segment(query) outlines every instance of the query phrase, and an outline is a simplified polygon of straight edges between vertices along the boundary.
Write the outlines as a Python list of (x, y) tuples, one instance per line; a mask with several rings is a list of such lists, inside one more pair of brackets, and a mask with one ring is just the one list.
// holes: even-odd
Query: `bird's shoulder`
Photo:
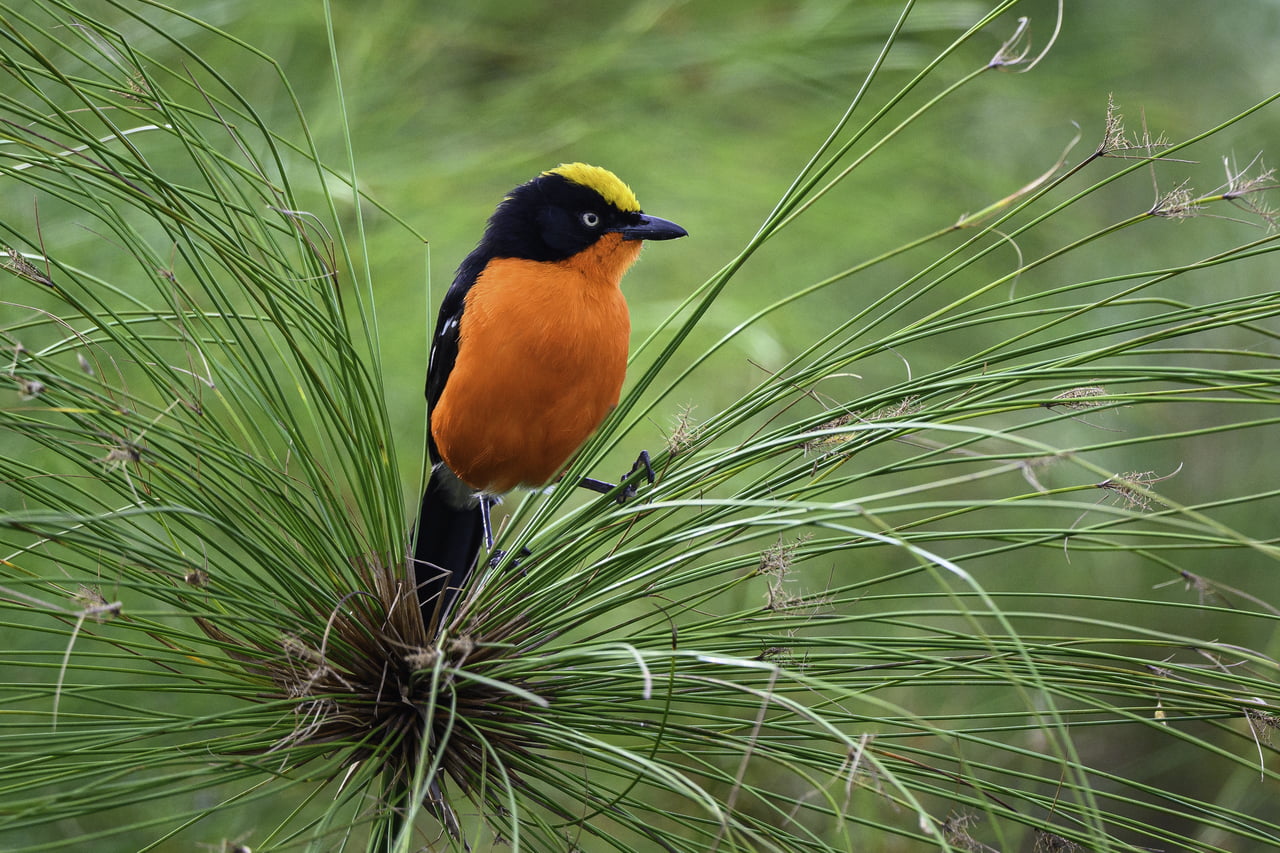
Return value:
[(473, 251), (460, 265), (453, 281), (441, 303), (430, 351), (426, 388), (426, 395), (429, 412), (439, 399), (458, 356), (460, 327), (467, 294), (491, 258), (493, 254), (482, 245)]

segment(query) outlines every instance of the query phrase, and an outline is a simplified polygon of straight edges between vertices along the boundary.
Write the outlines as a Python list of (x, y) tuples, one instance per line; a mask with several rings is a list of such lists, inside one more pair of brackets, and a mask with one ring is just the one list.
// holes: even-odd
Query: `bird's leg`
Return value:
[[(648, 451), (641, 451), (632, 467), (623, 477), (621, 483), (623, 487), (614, 499), (620, 504), (636, 495), (636, 487), (630, 482), (641, 472), (650, 485), (656, 481)], [(500, 500), (490, 495), (479, 494), (479, 504), (482, 514), (482, 525), (486, 546), (491, 552), (488, 563), (491, 568), (496, 566), (506, 557), (506, 552), (501, 550), (492, 550), (493, 542), (492, 527), (490, 519), (490, 507)], [(603, 494), (607, 494), (618, 489), (618, 485), (588, 477), (584, 477), (579, 481), (578, 486)], [(511, 561), (510, 568), (518, 568), (523, 560), (533, 553), (525, 546), (519, 555)]]
[(486, 549), (492, 549), (494, 541), (490, 514), (491, 508), (496, 501), (495, 497), (485, 494), (480, 494), (478, 497), (482, 523), (482, 530)]
[[(636, 487), (630, 482), (638, 473), (643, 472), (646, 480), (649, 484), (654, 484), (655, 478), (648, 451), (641, 451), (634, 464), (622, 479), (623, 488), (615, 498), (619, 505), (636, 495)], [(583, 477), (578, 486), (603, 494), (607, 494), (617, 488), (618, 485), (588, 477)]]
[[(479, 498), (479, 505), (482, 516), (482, 526), (486, 549), (491, 552), (487, 562), (490, 568), (495, 568), (504, 558), (507, 552), (503, 550), (493, 550), (494, 540), (490, 513), (493, 506), (501, 502), (501, 498), (493, 495), (481, 494)], [(511, 561), (511, 568), (517, 568), (523, 558), (531, 556), (532, 552), (526, 547), (522, 547), (520, 555)]]

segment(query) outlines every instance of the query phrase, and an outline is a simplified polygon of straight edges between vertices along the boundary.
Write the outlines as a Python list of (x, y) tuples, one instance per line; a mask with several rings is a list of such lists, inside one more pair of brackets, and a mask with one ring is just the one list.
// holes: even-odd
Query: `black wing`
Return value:
[[(465, 297), (490, 258), (490, 252), (477, 248), (460, 265), (454, 280), (441, 303), (430, 351), (425, 391), (428, 409), (428, 426), (430, 428), (430, 414), (442, 394), (457, 359), (460, 343), (460, 327), (465, 304)], [(439, 459), (433, 436), (428, 428), (429, 453), (433, 462)]]

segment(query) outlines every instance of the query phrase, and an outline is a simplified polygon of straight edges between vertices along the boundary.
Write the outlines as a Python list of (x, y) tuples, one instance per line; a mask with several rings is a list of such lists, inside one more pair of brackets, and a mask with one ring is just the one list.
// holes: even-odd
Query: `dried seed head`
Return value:
[(123, 439), (116, 439), (116, 445), (109, 450), (106, 455), (98, 460), (105, 467), (110, 470), (119, 469), (130, 463), (137, 463), (141, 461), (142, 450), (136, 445)]
[(1255, 737), (1263, 743), (1268, 745), (1272, 743), (1274, 732), (1280, 729), (1280, 717), (1275, 714), (1257, 709), (1245, 707), (1245, 716)]
[[(894, 403), (875, 410), (868, 414), (857, 411), (846, 413), (819, 425), (816, 430), (833, 430), (855, 423), (867, 423), (898, 418), (909, 417), (923, 408), (918, 395), (910, 395)], [(800, 445), (806, 454), (817, 453), (821, 456), (827, 456), (838, 452), (854, 441), (855, 435), (850, 433), (842, 433), (815, 438)]]
[(1002, 69), (1018, 65), (1024, 62), (1030, 51), (1030, 41), (1028, 37), (1030, 26), (1030, 19), (1026, 17), (1020, 17), (1014, 32), (1000, 47), (988, 63), (987, 67)]
[(788, 543), (780, 535), (776, 542), (762, 553), (759, 565), (755, 574), (769, 577), (766, 593), (766, 608), (771, 611), (785, 610), (809, 606), (819, 606), (825, 602), (812, 598), (808, 598), (788, 592), (785, 585), (791, 573), (798, 551), (812, 536), (805, 534)]
[[(1224, 157), (1224, 167), (1228, 178), (1222, 189), (1223, 198), (1261, 220), (1268, 231), (1273, 231), (1280, 227), (1280, 212), (1260, 197), (1262, 193), (1280, 187), (1276, 180), (1276, 169), (1263, 167), (1259, 156), (1242, 169), (1234, 168), (1229, 159)], [(1259, 172), (1254, 175), (1247, 174), (1257, 164)]]
[(147, 81), (141, 73), (136, 73), (127, 78), (128, 92), (120, 92), (121, 97), (138, 104), (145, 108), (154, 108), (156, 100), (155, 95)]
[(1195, 198), (1188, 181), (1184, 180), (1173, 189), (1160, 196), (1152, 208), (1148, 211), (1149, 215), (1179, 220), (1190, 218), (1199, 215), (1203, 210), (1204, 205)]
[(122, 609), (122, 602), (116, 602), (108, 603), (98, 587), (81, 584), (71, 599), (85, 616), (96, 622), (102, 623), (118, 615)]
[(1104, 405), (1106, 401), (1093, 399), (1099, 397), (1104, 397), (1108, 395), (1107, 389), (1103, 386), (1095, 385), (1069, 389), (1055, 396), (1050, 401), (1040, 404), (1046, 408), (1062, 408), (1075, 411), (1089, 409)]
[(782, 577), (790, 573), (798, 548), (812, 537), (806, 534), (798, 537), (788, 544), (780, 534), (775, 543), (762, 553), (757, 573)]
[[(848, 434), (837, 434), (818, 437), (802, 443), (798, 446), (806, 455), (816, 453), (823, 457), (839, 451), (839, 449), (852, 440), (852, 436)], [(822, 431), (838, 429), (856, 421), (860, 419), (859, 414), (855, 412), (842, 415), (818, 425), (817, 430)]]
[(28, 261), (24, 255), (11, 247), (3, 247), (8, 257), (0, 266), (21, 278), (42, 285), (51, 287), (55, 284), (49, 277)]
[(1109, 92), (1107, 104), (1103, 138), (1097, 149), (1097, 153), (1102, 156), (1116, 151), (1127, 150), (1129, 143), (1125, 131), (1122, 115), (1119, 111), (1114, 99), (1114, 95)]
[(1158, 476), (1152, 471), (1137, 472), (1133, 471), (1117, 475), (1101, 483), (1095, 484), (1095, 487), (1109, 491), (1116, 495), (1126, 508), (1138, 508), (1145, 511), (1150, 508), (1154, 498), (1148, 495), (1145, 490), (1153, 484), (1172, 478), (1180, 472), (1182, 463), (1175, 470), (1165, 476)]
[(1180, 570), (1180, 575), (1184, 581), (1186, 591), (1196, 590), (1198, 601), (1202, 604), (1209, 598), (1213, 597), (1217, 594), (1212, 584), (1204, 577), (1186, 570)]
[(45, 391), (47, 387), (43, 382), (33, 379), (29, 379), (17, 378), (21, 399), (26, 400), (31, 400), (41, 395)]
[(73, 602), (80, 608), (88, 610), (93, 609), (100, 609), (106, 606), (107, 603), (105, 598), (97, 587), (80, 584), (76, 592), (72, 597)]
[(1151, 500), (1147, 495), (1136, 488), (1154, 480), (1155, 476), (1153, 471), (1135, 472), (1121, 474), (1096, 485), (1097, 487), (1111, 492), (1118, 497), (1122, 504), (1128, 508), (1150, 509)]
[(1114, 96), (1109, 94), (1105, 121), (1103, 138), (1096, 149), (1095, 156), (1111, 156), (1128, 157), (1128, 152), (1141, 151), (1145, 157), (1152, 157), (1160, 149), (1169, 147), (1170, 143), (1164, 134), (1160, 134), (1153, 138), (1147, 128), (1144, 114), (1142, 135), (1131, 135), (1126, 132), (1123, 118), (1114, 100)]
[(1035, 834), (1036, 838), (1034, 849), (1036, 853), (1076, 853), (1082, 849), (1079, 845), (1061, 836), (1046, 830), (1037, 829)]
[(874, 421), (905, 417), (911, 416), (922, 409), (923, 405), (918, 395), (910, 395), (895, 403), (877, 410), (866, 418), (870, 421)]
[[(1260, 158), (1256, 158), (1242, 169), (1234, 167), (1229, 158), (1223, 157), (1223, 163), (1227, 177), (1222, 191), (1225, 198), (1237, 198), (1247, 195), (1277, 188), (1276, 177), (1276, 170), (1272, 168), (1267, 168), (1261, 163)], [(1250, 176), (1248, 173), (1256, 163), (1259, 168), (1258, 174)]]
[(995, 849), (978, 841), (970, 834), (969, 829), (979, 822), (979, 817), (972, 813), (952, 813), (941, 823), (939, 828), (949, 844), (957, 849), (982, 853), (999, 853)]
[(692, 413), (694, 406), (686, 405), (678, 413), (674, 427), (667, 441), (667, 449), (668, 455), (673, 456), (690, 448), (698, 438), (699, 427), (693, 423)]

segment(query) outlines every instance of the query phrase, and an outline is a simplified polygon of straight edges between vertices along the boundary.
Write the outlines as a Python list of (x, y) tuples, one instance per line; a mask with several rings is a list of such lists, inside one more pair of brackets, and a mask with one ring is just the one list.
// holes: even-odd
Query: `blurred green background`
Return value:
[[(349, 129), (360, 187), (427, 237), (429, 247), (370, 204), (363, 207), (389, 402), (410, 505), (423, 449), (423, 380), (434, 307), (504, 191), (560, 162), (582, 160), (611, 168), (633, 186), (646, 210), (686, 226), (691, 238), (651, 248), (625, 283), (633, 314), (634, 341), (641, 340), (695, 287), (737, 253), (844, 110), (901, 8), (898, 2), (723, 0), (635, 2), (333, 2), (334, 26), (345, 104), (338, 102), (321, 4), (219, 0), (183, 4), (183, 11), (230, 32), (279, 61), (294, 87), (312, 132), (330, 165), (345, 173), (344, 122)], [(762, 305), (1003, 198), (1047, 170), (1079, 130), (1078, 160), (1100, 140), (1108, 95), (1113, 94), (1133, 130), (1145, 124), (1177, 141), (1230, 117), (1280, 88), (1280, 3), (1275, 0), (1072, 0), (1054, 51), (1030, 74), (991, 73), (931, 113), (759, 254), (715, 305), (686, 352), (696, 354)], [(760, 366), (772, 369), (884, 286), (914, 272), (929, 259), (917, 253), (845, 282), (748, 330), (659, 408), (668, 419), (654, 422), (636, 444), (659, 445), (681, 407), (712, 413), (761, 379)], [(1034, 287), (1083, 278), (1200, 257), (1212, 247), (1255, 237), (1241, 223), (1203, 219), (1148, 224), (1105, 246), (1075, 254), (1070, 273), (1047, 267)], [(876, 105), (988, 8), (988, 3), (922, 1), (871, 94)], [(171, 34), (205, 47), (206, 57), (276, 128), (289, 127), (293, 105), (269, 69), (192, 26)], [(1213, 463), (1187, 471), (1178, 487), (1193, 496), (1233, 490), (1225, 484), (1257, 474), (1257, 441), (1276, 442), (1275, 429), (1211, 447), (1174, 447), (1148, 463), (1168, 472), (1192, 452), (1214, 453)], [(1271, 110), (1213, 140), (1213, 155), (1160, 178), (1163, 191), (1186, 176), (1201, 191), (1222, 183), (1222, 156), (1244, 163), (1263, 151), (1280, 158), (1280, 110)], [(1129, 180), (1061, 217), (1061, 227), (1082, 233), (1148, 208), (1155, 196), (1149, 180)], [(1187, 287), (1273, 289), (1274, 263), (1244, 263), (1189, 282)], [(1014, 26), (1011, 19), (959, 51), (940, 79), (951, 79), (986, 63)], [(1150, 589), (1150, 577), (1118, 579), (1097, 565), (1070, 580), (1083, 588)], [(1025, 2), (1035, 52), (1053, 32), (1055, 3)], [(94, 10), (135, 34), (137, 48), (163, 56), (168, 45), (141, 25)], [(900, 376), (901, 363), (888, 359), (860, 371), (866, 384)], [(1044, 578), (1029, 571), (983, 582), (1036, 589)], [(1216, 573), (1260, 591), (1248, 573), (1253, 556)], [(1270, 511), (1245, 509), (1226, 519), (1256, 531)], [(1017, 261), (1011, 252), (988, 261), (988, 275), (1000, 275)], [(354, 205), (347, 195), (343, 226), (354, 246)], [(1021, 247), (1029, 258), (1051, 247), (1033, 237)], [(22, 193), (4, 192), (0, 204), (26, 206)], [(1265, 637), (1238, 637), (1232, 642), (1267, 644)]]
[[(692, 237), (650, 249), (625, 284), (633, 312), (633, 343), (643, 339), (687, 293), (736, 254), (847, 106), (902, 7), (896, 0), (777, 2), (758, 0), (608, 4), (581, 2), (334, 2), (332, 12), (345, 104), (337, 99), (322, 5), (219, 0), (183, 4), (182, 12), (220, 27), (281, 63), (327, 163), (346, 174), (343, 121), (349, 126), (360, 188), (424, 235), (430, 248), (369, 204), (363, 209), (389, 401), (407, 481), (414, 481), (420, 466), (424, 413), (421, 389), (435, 307), (499, 198), (511, 187), (560, 162), (580, 160), (610, 167), (633, 186), (646, 210), (684, 224)], [(1110, 93), (1135, 131), (1142, 123), (1176, 141), (1229, 117), (1271, 93), (1280, 81), (1280, 3), (1270, 0), (1211, 3), (1198, 0), (1071, 0), (1056, 47), (1031, 74), (991, 72), (929, 114), (757, 255), (719, 300), (686, 350), (691, 357), (755, 310), (785, 294), (954, 221), (1014, 191), (1048, 170), (1079, 129), (1078, 159), (1098, 143)], [(918, 252), (844, 282), (749, 329), (664, 407), (673, 420), (682, 405), (709, 414), (759, 381), (761, 366), (772, 370), (831, 323), (929, 260)], [(1197, 257), (1227, 231), (1236, 242), (1256, 236), (1237, 224), (1203, 219), (1141, 229), (1101, 248), (1073, 254), (1075, 278)], [(992, 4), (963, 0), (919, 2), (867, 103), (878, 105)], [(296, 127), (290, 97), (264, 61), (165, 15), (166, 34), (190, 42), (277, 129)], [(1161, 176), (1163, 192), (1185, 177), (1200, 191), (1222, 182), (1222, 155), (1245, 163), (1280, 139), (1280, 111), (1272, 110), (1214, 139), (1211, 159)], [(1060, 230), (1083, 233), (1149, 207), (1154, 197), (1148, 181), (1130, 180), (1059, 218)], [(986, 63), (1015, 25), (1010, 16), (949, 59), (939, 80), (950, 80)], [(138, 49), (164, 57), (171, 47), (142, 24), (90, 2), (83, 7), (116, 22)], [(1015, 11), (1030, 18), (1031, 49), (1040, 51), (1054, 29), (1055, 3), (1029, 0)], [(2, 198), (24, 220), (34, 216), (28, 196), (11, 192)], [(1003, 274), (1017, 260), (1012, 251), (986, 265), (989, 275)], [(354, 209), (347, 193), (343, 226), (355, 248)], [(1029, 258), (1051, 246), (1033, 235), (1019, 246)], [(1267, 274), (1258, 263), (1223, 272), (1224, 277)], [(933, 82), (907, 100), (912, 108), (937, 90)], [(658, 443), (669, 421), (639, 440)], [(305, 180), (308, 172), (301, 160), (285, 165)], [(95, 237), (66, 223), (77, 240)], [(139, 5), (139, 18), (162, 18)]]
[[(367, 220), (390, 401), (407, 471), (414, 471), (423, 413), (420, 390), (433, 308), (504, 191), (554, 164), (578, 159), (610, 167), (632, 184), (646, 210), (681, 222), (692, 238), (650, 249), (625, 284), (633, 310), (634, 340), (639, 341), (692, 289), (740, 249), (857, 90), (901, 6), (896, 2), (679, 2), (601, 3), (391, 2), (334, 4), (335, 28), (359, 179), (365, 190), (404, 217), (430, 240), (430, 282), (425, 248), (371, 209)], [(702, 336), (687, 346), (692, 356), (762, 304), (1000, 199), (1047, 170), (1080, 127), (1079, 157), (1097, 143), (1111, 92), (1134, 130), (1143, 120), (1175, 141), (1210, 126), (1270, 94), (1280, 82), (1280, 5), (1270, 0), (1210, 3), (1195, 0), (1071, 1), (1056, 48), (1031, 74), (991, 73), (905, 134), (752, 261), (702, 323)], [(749, 359), (771, 369), (889, 282), (915, 271), (925, 260), (916, 254), (844, 283), (752, 329), (666, 407), (673, 417), (682, 404), (710, 414), (762, 378)], [(297, 88), (312, 129), (335, 166), (346, 163), (322, 17), (317, 8), (226, 2), (199, 9), (280, 61)], [(1192, 258), (1225, 229), (1249, 239), (1243, 228), (1202, 219), (1123, 235), (1123, 245), (1075, 255), (1079, 277), (1116, 270), (1116, 247), (1132, 266)], [(953, 1), (920, 3), (872, 93), (872, 103), (892, 92), (989, 4)], [(1154, 198), (1148, 182), (1136, 179), (1061, 220), (1084, 231), (1146, 208)], [(1273, 111), (1215, 141), (1219, 154), (1246, 161), (1280, 141), (1280, 114)], [(1014, 23), (1008, 19), (947, 64), (954, 77), (988, 61)], [(1031, 19), (1031, 42), (1038, 51), (1053, 32), (1054, 3), (1030, 1), (1017, 11)], [(1207, 191), (1223, 178), (1220, 161), (1185, 168), (1195, 188)], [(264, 74), (253, 103), (286, 111), (278, 86)], [(994, 275), (1015, 261), (1011, 252), (990, 267)], [(1225, 276), (1266, 273), (1246, 265)], [(1022, 245), (1028, 257), (1048, 246)], [(653, 442), (670, 424), (654, 424)]]

